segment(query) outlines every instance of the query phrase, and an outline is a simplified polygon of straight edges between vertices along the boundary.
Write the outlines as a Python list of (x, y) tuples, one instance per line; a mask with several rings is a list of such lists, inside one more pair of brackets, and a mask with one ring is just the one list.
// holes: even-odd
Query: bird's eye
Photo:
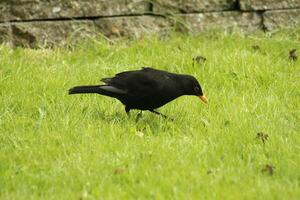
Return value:
[(196, 92), (199, 92), (200, 88), (199, 90), (199, 87), (195, 86), (197, 87), (194, 87), (194, 91)]

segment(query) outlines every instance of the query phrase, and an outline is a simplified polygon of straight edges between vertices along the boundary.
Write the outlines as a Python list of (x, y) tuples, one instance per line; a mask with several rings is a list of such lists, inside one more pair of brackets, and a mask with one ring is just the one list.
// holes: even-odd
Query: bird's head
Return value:
[(181, 80), (183, 80), (183, 87), (184, 95), (191, 95), (198, 96), (204, 103), (208, 103), (208, 102), (207, 98), (203, 95), (202, 89), (199, 83), (195, 77), (189, 75), (185, 75), (185, 78)]

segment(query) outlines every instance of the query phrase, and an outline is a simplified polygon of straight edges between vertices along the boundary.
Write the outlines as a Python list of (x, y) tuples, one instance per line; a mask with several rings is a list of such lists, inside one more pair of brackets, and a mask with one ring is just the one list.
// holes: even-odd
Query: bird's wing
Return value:
[(141, 70), (127, 71), (122, 72), (115, 74), (115, 76), (113, 77), (103, 78), (99, 81), (101, 81), (107, 84), (110, 84), (114, 78), (115, 79), (121, 77), (129, 76), (136, 73), (137, 72), (146, 71), (144, 72), (149, 71), (147, 72), (152, 71), (159, 71), (155, 69), (150, 67), (142, 67), (142, 69)]
[(120, 77), (128, 76), (127, 75), (138, 71), (123, 71), (125, 72), (121, 72), (114, 75), (116, 76), (112, 77), (109, 77), (100, 79), (100, 81), (101, 81), (107, 84), (113, 84), (114, 81), (115, 83), (116, 79), (118, 79)]
[[(140, 96), (138, 97), (155, 95), (161, 92), (165, 86), (165, 84), (169, 81), (170, 81), (168, 76), (167, 78), (167, 75), (159, 73), (154, 69), (150, 68), (143, 68), (142, 70), (130, 71), (122, 72), (115, 75), (115, 77), (107, 78), (102, 79), (101, 81), (105, 83), (109, 86), (111, 86), (120, 94), (125, 94), (132, 96)], [(119, 89), (123, 92), (120, 93)], [(109, 88), (110, 91), (113, 88)]]
[(113, 86), (114, 90), (118, 91), (119, 94), (125, 94), (130, 96), (147, 97), (151, 98), (151, 96), (162, 96), (167, 95), (166, 92), (171, 93), (177, 96), (178, 90), (178, 84), (176, 80), (174, 80), (174, 74), (165, 71), (159, 70), (154, 69), (149, 67), (145, 67), (140, 70), (131, 71), (127, 71), (116, 74), (114, 77), (104, 78), (101, 81), (105, 83), (109, 86)]
[(99, 81), (105, 82), (103, 83), (109, 84), (112, 78), (103, 78)]
[(114, 94), (127, 94), (128, 92), (127, 90), (118, 88), (110, 85), (104, 85), (100, 87), (101, 89)]

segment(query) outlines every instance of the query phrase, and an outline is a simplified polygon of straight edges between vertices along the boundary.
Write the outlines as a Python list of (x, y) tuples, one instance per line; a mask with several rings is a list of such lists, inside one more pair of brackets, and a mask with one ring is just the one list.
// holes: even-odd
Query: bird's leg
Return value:
[(136, 122), (138, 122), (138, 121), (142, 116), (142, 110), (137, 114), (136, 118)]
[(125, 109), (126, 113), (129, 118), (130, 114), (129, 111), (130, 113), (130, 108), (126, 106)]
[(165, 119), (169, 118), (167, 116), (154, 110), (148, 110), (153, 113), (161, 116), (165, 118)]

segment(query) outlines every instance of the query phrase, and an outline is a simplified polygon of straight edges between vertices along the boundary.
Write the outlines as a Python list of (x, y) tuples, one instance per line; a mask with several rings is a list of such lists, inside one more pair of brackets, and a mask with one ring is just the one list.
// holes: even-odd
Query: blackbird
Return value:
[(166, 118), (166, 116), (154, 110), (183, 95), (189, 95), (198, 96), (203, 102), (207, 103), (208, 101), (203, 94), (201, 86), (193, 76), (189, 75), (171, 73), (166, 71), (154, 69), (149, 67), (145, 67), (140, 70), (127, 71), (116, 74), (114, 77), (100, 79), (106, 84), (100, 85), (95, 85), (77, 86), (69, 89), (69, 94), (94, 93), (115, 98), (121, 101), (125, 106), (126, 113), (129, 114), (130, 109), (146, 110), (162, 116)]

